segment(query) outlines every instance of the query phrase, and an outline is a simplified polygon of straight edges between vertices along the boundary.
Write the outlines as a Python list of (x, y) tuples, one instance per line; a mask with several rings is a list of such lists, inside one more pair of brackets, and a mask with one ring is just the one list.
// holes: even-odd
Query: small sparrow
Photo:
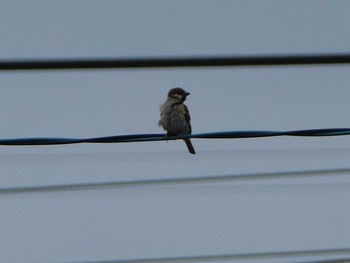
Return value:
[[(167, 131), (167, 136), (174, 136), (191, 134), (192, 131), (190, 121), (190, 115), (187, 106), (183, 103), (186, 99), (186, 97), (191, 94), (181, 88), (177, 87), (172, 89), (168, 92), (167, 99), (160, 107), (161, 116), (159, 121), (158, 125), (163, 127), (164, 130)], [(191, 142), (190, 139), (184, 139), (190, 153), (195, 155), (195, 151)]]

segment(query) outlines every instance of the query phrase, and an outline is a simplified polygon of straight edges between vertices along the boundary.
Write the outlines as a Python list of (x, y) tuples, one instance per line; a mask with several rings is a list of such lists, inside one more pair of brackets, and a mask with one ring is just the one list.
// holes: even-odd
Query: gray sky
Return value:
[[(66, 262), (201, 255), (253, 253), (258, 252), (340, 248), (347, 247), (350, 241), (349, 226), (350, 180), (345, 172), (336, 174), (240, 181), (232, 180), (221, 182), (100, 188), (80, 190), (0, 195), (2, 214), (0, 229), (0, 262)], [(348, 66), (278, 67), (133, 70), (100, 70), (1, 72), (0, 138), (38, 137), (93, 137), (124, 134), (162, 133), (158, 126), (159, 108), (170, 88), (180, 86), (192, 93), (186, 102), (191, 112), (193, 133), (232, 130), (287, 130), (342, 127), (349, 127), (349, 90), (350, 74)], [(176, 1), (2, 1), (0, 5), (0, 59), (99, 57), (135, 57), (139, 56), (281, 54), (332, 52), (349, 52), (350, 1)], [(0, 147), (0, 188), (9, 187), (114, 182), (126, 180), (167, 179), (173, 178), (251, 174), (256, 173), (349, 168), (350, 147), (349, 136), (317, 138), (296, 138), (288, 137), (228, 140), (192, 140), (198, 155), (189, 155), (182, 141), (168, 142), (25, 147)]]

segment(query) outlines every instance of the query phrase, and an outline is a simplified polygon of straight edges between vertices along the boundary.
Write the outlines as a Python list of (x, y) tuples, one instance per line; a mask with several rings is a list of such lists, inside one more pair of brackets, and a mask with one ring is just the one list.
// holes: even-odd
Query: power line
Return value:
[(350, 128), (333, 128), (329, 129), (314, 129), (306, 130), (284, 131), (231, 131), (215, 132), (194, 134), (188, 135), (174, 136), (170, 137), (163, 134), (140, 134), (122, 135), (102, 137), (77, 139), (78, 138), (27, 138), (5, 139), (0, 139), (0, 145), (14, 146), (45, 145), (73, 144), (84, 143), (126, 143), (135, 142), (158, 141), (162, 141), (175, 140), (187, 138), (206, 139), (227, 139), (250, 138), (264, 137), (283, 136), (295, 136), (312, 137), (337, 136), (350, 135)]
[[(188, 183), (202, 183), (226, 181), (260, 180), (265, 179), (300, 177), (321, 176), (350, 173), (350, 168), (344, 168), (340, 169), (307, 170), (299, 171), (278, 172), (262, 173), (256, 173), (248, 174), (208, 176), (192, 177), (178, 178), (156, 179), (134, 180), (117, 181), (107, 182), (101, 182), (73, 184), (44, 185), (40, 186), (10, 187), (4, 188), (0, 188), (0, 195), (11, 194), (33, 193), (38, 192), (66, 191), (89, 190), (103, 188), (129, 187), (146, 186), (155, 186)], [(349, 184), (342, 183), (341, 186), (349, 187)]]
[(116, 69), (131, 68), (153, 68), (176, 67), (206, 67), (229, 66), (253, 66), (298, 65), (333, 64), (346, 64), (350, 63), (350, 54), (346, 53), (339, 53), (335, 54), (311, 54), (271, 55), (225, 56), (212, 56), (190, 57), (154, 57), (132, 58), (97, 58), (75, 59), (45, 59), (11, 60), (6, 60), (0, 61), (0, 70), (54, 70), (63, 69), (67, 70), (74, 69), (105, 69), (112, 68)]
[(282, 251), (274, 252), (263, 252), (251, 253), (231, 254), (196, 256), (171, 257), (157, 258), (134, 259), (118, 260), (109, 260), (87, 261), (65, 262), (68, 263), (156, 263), (160, 262), (169, 263), (197, 262), (227, 261), (240, 260), (256, 259), (257, 260), (279, 258), (286, 257), (288, 258), (302, 256), (330, 256), (342, 254), (350, 254), (350, 248), (340, 248), (338, 249), (331, 249), (309, 250)]
[(350, 257), (346, 257), (348, 258), (335, 258), (331, 259), (317, 260), (307, 261), (297, 262), (300, 263), (349, 263), (350, 261)]

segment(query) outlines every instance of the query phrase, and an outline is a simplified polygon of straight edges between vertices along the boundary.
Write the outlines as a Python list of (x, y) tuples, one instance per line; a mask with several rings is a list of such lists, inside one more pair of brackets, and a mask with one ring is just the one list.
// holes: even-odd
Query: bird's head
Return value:
[(168, 99), (175, 100), (177, 100), (183, 102), (185, 101), (187, 96), (191, 94), (190, 93), (186, 91), (179, 87), (178, 87), (171, 89), (168, 93)]

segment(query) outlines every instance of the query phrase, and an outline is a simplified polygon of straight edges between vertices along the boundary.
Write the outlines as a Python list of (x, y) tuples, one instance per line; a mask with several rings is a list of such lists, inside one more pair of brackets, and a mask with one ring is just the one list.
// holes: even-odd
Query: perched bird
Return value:
[[(167, 136), (174, 136), (191, 134), (192, 131), (190, 121), (190, 115), (187, 106), (183, 104), (187, 96), (191, 94), (181, 88), (178, 87), (171, 89), (168, 93), (166, 101), (160, 106), (160, 110), (161, 114), (160, 119), (158, 125), (163, 127), (164, 130), (167, 131)], [(195, 151), (191, 142), (190, 139), (184, 139), (188, 149), (191, 154), (195, 154)]]

